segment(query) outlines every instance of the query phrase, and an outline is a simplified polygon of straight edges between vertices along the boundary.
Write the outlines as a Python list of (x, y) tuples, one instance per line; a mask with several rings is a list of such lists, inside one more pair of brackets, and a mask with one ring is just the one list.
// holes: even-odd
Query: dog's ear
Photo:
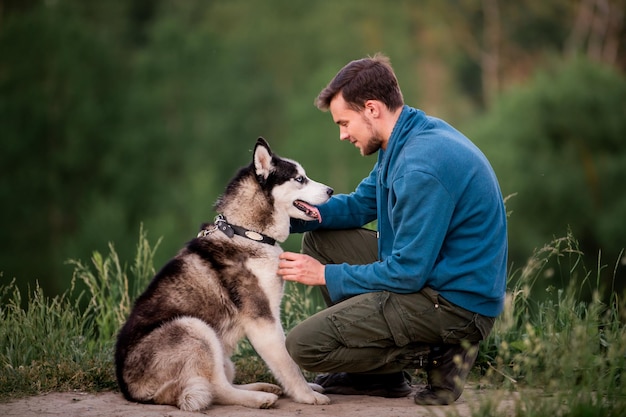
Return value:
[(260, 182), (263, 183), (267, 179), (269, 175), (272, 170), (272, 152), (268, 144), (263, 137), (259, 137), (255, 146), (254, 153), (254, 159), (255, 172)]

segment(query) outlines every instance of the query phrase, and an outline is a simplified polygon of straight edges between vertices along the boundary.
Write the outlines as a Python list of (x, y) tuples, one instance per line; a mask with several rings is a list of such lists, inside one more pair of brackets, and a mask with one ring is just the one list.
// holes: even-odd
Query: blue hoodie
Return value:
[(497, 316), (503, 309), (506, 285), (507, 239), (505, 209), (496, 176), (485, 156), (469, 139), (445, 122), (405, 105), (388, 142), (386, 150), (380, 149), (377, 162), (372, 171), (351, 194), (336, 195), (319, 207), (323, 222), (292, 223), (292, 232), (317, 229), (343, 229), (360, 227), (377, 219), (379, 236), (378, 249), (379, 261), (366, 265), (328, 264), (325, 268), (326, 284), (333, 302), (363, 293), (379, 291), (414, 294), (426, 286), (436, 290), (447, 300), (470, 311), (492, 317)]

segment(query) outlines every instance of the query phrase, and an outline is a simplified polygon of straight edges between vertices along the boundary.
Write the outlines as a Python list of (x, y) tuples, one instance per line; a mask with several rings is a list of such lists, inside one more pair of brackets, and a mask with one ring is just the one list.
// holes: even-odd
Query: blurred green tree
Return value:
[(111, 150), (121, 101), (120, 91), (124, 78), (116, 63), (116, 52), (105, 40), (89, 29), (74, 8), (59, 7), (54, 9), (33, 7), (14, 15), (5, 16), (0, 34), (0, 129), (2, 138), (0, 196), (2, 207), (0, 223), (4, 238), (0, 240), (1, 268), (10, 277), (25, 271), (41, 281), (43, 288), (52, 288), (52, 277), (59, 275), (62, 268), (63, 247), (68, 238), (79, 231), (92, 199), (107, 199), (107, 184), (115, 179), (101, 175), (104, 161), (102, 156)]
[[(513, 82), (523, 82), (534, 67), (542, 66), (548, 56), (582, 54), (624, 68), (623, 25), (611, 16), (623, 15), (623, 1), (609, 0), (607, 10), (597, 7), (599, 0), (505, 3), (493, 0), (433, 1), (418, 2), (269, 0), (189, 1), (117, 0), (90, 3), (80, 0), (0, 0), (0, 202), (0, 228), (4, 236), (0, 248), (0, 271), (23, 282), (39, 279), (46, 290), (64, 290), (70, 278), (70, 267), (63, 264), (69, 258), (87, 259), (93, 250), (106, 251), (108, 241), (114, 242), (122, 259), (131, 256), (141, 222), (153, 238), (165, 237), (154, 261), (158, 266), (194, 234), (199, 224), (212, 218), (211, 206), (237, 167), (249, 163), (255, 137), (264, 135), (277, 153), (301, 161), (312, 177), (333, 186), (339, 192), (349, 192), (372, 169), (374, 158), (362, 158), (350, 144), (338, 142), (338, 132), (328, 115), (314, 109), (313, 98), (344, 63), (382, 50), (392, 58), (407, 103), (459, 125), (462, 119), (470, 121)], [(299, 235), (285, 245), (297, 250)], [(607, 22), (605, 31), (593, 22)]]
[(592, 271), (601, 250), (603, 264), (608, 265), (603, 275), (605, 288), (610, 289), (614, 268), (618, 262), (618, 284), (626, 277), (625, 256), (620, 260), (617, 255), (626, 247), (626, 149), (623, 142), (626, 137), (626, 79), (616, 71), (606, 66), (580, 59), (559, 64), (538, 72), (532, 81), (511, 91), (499, 100), (484, 117), (472, 129), (472, 136), (486, 151), (499, 177), (504, 195), (517, 194), (508, 201), (507, 207), (512, 212), (509, 223), (511, 258), (518, 266), (523, 265), (529, 254), (555, 236), (564, 236), (569, 228), (580, 243), (581, 250), (586, 254), (586, 261)]

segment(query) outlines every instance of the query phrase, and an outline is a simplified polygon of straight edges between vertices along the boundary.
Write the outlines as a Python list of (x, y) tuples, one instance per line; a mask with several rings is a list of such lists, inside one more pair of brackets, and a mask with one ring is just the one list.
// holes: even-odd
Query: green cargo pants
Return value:
[[(398, 294), (385, 291), (361, 294), (330, 306), (327, 291), (325, 297), (329, 307), (303, 321), (290, 331), (287, 337), (287, 349), (294, 360), (304, 369), (315, 372), (388, 373), (424, 367), (431, 345), (458, 344), (462, 342), (477, 343), (488, 335), (495, 319), (468, 311), (447, 301), (432, 288), (425, 288), (419, 292), (411, 294)], [(365, 229), (325, 230), (306, 233), (303, 238), (302, 251), (325, 264), (334, 263), (366, 264), (377, 260), (377, 241), (376, 232)]]

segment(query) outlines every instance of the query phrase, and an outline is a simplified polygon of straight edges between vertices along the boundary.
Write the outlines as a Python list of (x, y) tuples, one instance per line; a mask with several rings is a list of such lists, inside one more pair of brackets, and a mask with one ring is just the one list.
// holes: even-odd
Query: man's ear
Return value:
[(256, 175), (260, 182), (264, 182), (268, 177), (272, 169), (272, 152), (268, 144), (263, 137), (259, 137), (255, 146), (254, 151), (254, 155), (253, 159), (255, 170)]
[(377, 118), (381, 115), (381, 108), (384, 104), (381, 102), (377, 100), (367, 100), (364, 105), (364, 112), (368, 117)]

